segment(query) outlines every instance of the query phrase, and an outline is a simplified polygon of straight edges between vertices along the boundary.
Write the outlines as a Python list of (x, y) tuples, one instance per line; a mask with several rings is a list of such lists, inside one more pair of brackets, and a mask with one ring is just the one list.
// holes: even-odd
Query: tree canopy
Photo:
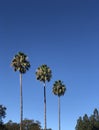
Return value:
[[(41, 125), (39, 121), (33, 121), (35, 120), (25, 118), (22, 123), (23, 125), (22, 124), (23, 130), (41, 130)], [(5, 124), (5, 128), (8, 130), (19, 130), (19, 128), (20, 124), (18, 123), (13, 122), (10, 120), (9, 122)]]
[(15, 71), (19, 71), (21, 73), (25, 73), (28, 69), (29, 71), (30, 65), (30, 64), (28, 60), (27, 59), (27, 55), (23, 54), (25, 53), (19, 52), (17, 52), (19, 53), (15, 55), (11, 63), (11, 65), (14, 69)]
[(53, 85), (53, 90), (52, 90), (54, 94), (60, 96), (64, 95), (65, 91), (66, 91), (66, 87), (65, 86), (61, 80), (57, 80), (59, 81), (55, 81), (55, 83)]
[(99, 111), (96, 109), (94, 109), (94, 111), (92, 115), (88, 117), (88, 116), (86, 113), (83, 117), (79, 117), (78, 121), (77, 119), (77, 124), (75, 129), (78, 130), (99, 130)]
[(41, 80), (39, 81), (44, 82), (48, 81), (49, 82), (52, 76), (52, 72), (50, 68), (45, 64), (41, 65), (41, 66), (37, 68), (36, 75), (37, 80)]
[(6, 114), (6, 107), (2, 105), (0, 105), (0, 125), (4, 124), (3, 123), (3, 118), (5, 118)]

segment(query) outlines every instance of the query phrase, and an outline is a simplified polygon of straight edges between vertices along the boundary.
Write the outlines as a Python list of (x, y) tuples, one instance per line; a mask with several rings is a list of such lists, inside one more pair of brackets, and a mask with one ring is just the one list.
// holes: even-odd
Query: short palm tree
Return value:
[(44, 130), (47, 130), (46, 125), (47, 124), (46, 121), (46, 81), (48, 81), (49, 82), (52, 76), (52, 73), (49, 67), (45, 64), (44, 64), (39, 67), (38, 68), (36, 72), (36, 76), (37, 80), (38, 80), (44, 83)]
[(65, 86), (61, 80), (57, 80), (59, 81), (55, 81), (55, 83), (53, 85), (53, 90), (52, 90), (54, 94), (58, 96), (58, 108), (59, 122), (59, 130), (61, 130), (60, 121), (60, 96), (64, 95), (65, 91), (66, 91), (66, 87)]
[(28, 71), (30, 67), (30, 64), (28, 60), (27, 59), (27, 55), (23, 54), (25, 53), (20, 52), (19, 53), (15, 55), (11, 63), (11, 65), (14, 69), (14, 71), (19, 71), (20, 73), (20, 130), (22, 130), (22, 126), (23, 114), (23, 102), (22, 89), (22, 74), (26, 73), (27, 69)]

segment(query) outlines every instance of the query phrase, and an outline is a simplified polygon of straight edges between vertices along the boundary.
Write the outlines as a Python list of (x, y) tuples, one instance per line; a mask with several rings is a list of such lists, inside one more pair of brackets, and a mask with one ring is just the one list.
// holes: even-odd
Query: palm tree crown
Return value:
[(36, 76), (37, 80), (39, 80), (43, 82), (49, 81), (47, 82), (49, 82), (52, 76), (52, 73), (50, 69), (47, 65), (43, 64), (42, 66), (38, 67), (37, 71), (36, 72)]
[(66, 87), (65, 86), (61, 80), (57, 80), (59, 81), (55, 81), (55, 83), (53, 85), (53, 93), (56, 95), (60, 96), (64, 95), (65, 91), (66, 91)]
[(27, 69), (28, 71), (30, 67), (30, 65), (29, 61), (27, 61), (27, 55), (23, 54), (25, 53), (19, 52), (20, 53), (16, 54), (12, 61), (11, 65), (13, 66), (15, 71), (19, 71), (21, 73), (25, 73)]

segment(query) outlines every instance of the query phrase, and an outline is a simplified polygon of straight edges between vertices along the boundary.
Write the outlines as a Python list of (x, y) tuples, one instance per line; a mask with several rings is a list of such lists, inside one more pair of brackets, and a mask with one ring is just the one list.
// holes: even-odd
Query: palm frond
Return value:
[(39, 67), (38, 68), (36, 71), (36, 76), (37, 80), (39, 80), (43, 82), (49, 81), (47, 82), (49, 82), (52, 76), (52, 72), (49, 67), (45, 64), (44, 64)]
[(21, 73), (25, 73), (28, 69), (29, 71), (30, 65), (30, 64), (28, 60), (27, 59), (27, 55), (23, 54), (25, 53), (20, 52), (19, 53), (15, 55), (11, 63), (11, 65), (14, 69), (15, 71), (19, 71)]
[(66, 87), (65, 86), (61, 80), (59, 80), (55, 81), (55, 83), (53, 85), (53, 90), (52, 90), (54, 94), (60, 96), (64, 95), (65, 91), (66, 91)]

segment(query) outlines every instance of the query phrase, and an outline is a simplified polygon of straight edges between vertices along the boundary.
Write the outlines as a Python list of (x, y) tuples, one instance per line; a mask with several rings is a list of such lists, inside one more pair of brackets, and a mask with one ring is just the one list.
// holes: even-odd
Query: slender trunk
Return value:
[(22, 126), (23, 116), (23, 102), (22, 89), (22, 73), (20, 73), (20, 130), (22, 130)]
[(46, 83), (44, 83), (44, 130), (46, 130), (46, 123), (47, 125), (46, 120)]
[(58, 109), (59, 115), (58, 113), (59, 117), (59, 130), (61, 130), (60, 121), (60, 96), (58, 96)]

